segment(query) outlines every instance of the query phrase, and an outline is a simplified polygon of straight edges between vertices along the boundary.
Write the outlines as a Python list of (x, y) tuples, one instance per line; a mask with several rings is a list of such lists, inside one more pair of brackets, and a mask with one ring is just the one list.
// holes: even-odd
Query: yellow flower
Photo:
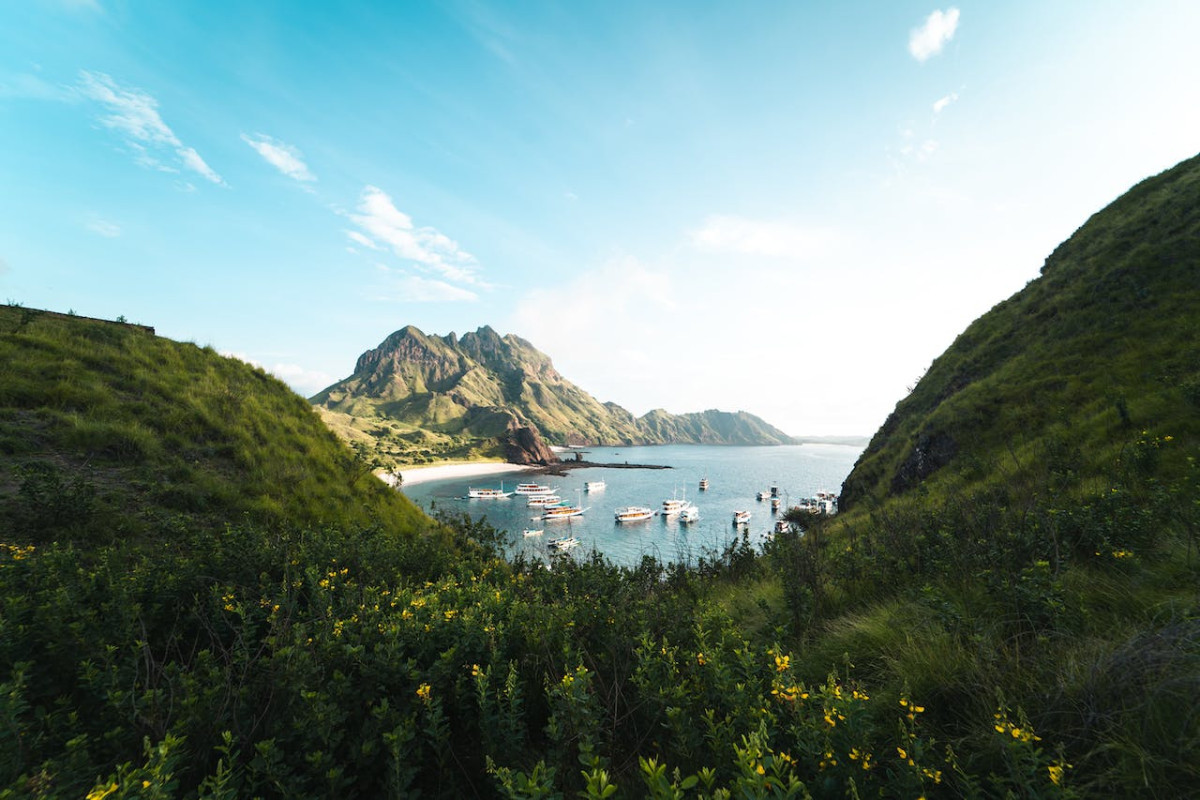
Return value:
[(698, 665), (702, 666), (706, 664), (706, 659), (703, 653), (701, 652), (696, 655)]
[(790, 665), (790, 656), (786, 655), (780, 656), (776, 655), (774, 660), (775, 662), (777, 672), (782, 672), (787, 670)]
[(416, 691), (417, 696), (423, 701), (429, 701), (431, 694), (431, 686), (427, 683), (422, 683)]
[(765, 775), (765, 770), (763, 764), (759, 763), (756, 768), (757, 774), (761, 775)]
[(86, 800), (103, 800), (117, 791), (118, 787), (118, 783), (114, 782), (106, 786), (97, 786), (90, 791), (86, 797)]
[(480, 674), (481, 670), (480, 665), (476, 664), (472, 664), (471, 671), (472, 677), (476, 677)]
[(907, 759), (908, 757), (907, 751), (901, 747), (896, 747), (897, 751), (901, 759)]
[(1047, 767), (1049, 778), (1053, 784), (1060, 785), (1064, 770), (1062, 766), (1057, 764), (1052, 764)]

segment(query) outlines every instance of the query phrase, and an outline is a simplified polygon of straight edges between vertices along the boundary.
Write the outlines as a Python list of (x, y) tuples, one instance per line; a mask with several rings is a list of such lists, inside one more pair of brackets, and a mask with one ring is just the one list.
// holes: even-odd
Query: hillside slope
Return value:
[(560, 375), (547, 356), (527, 341), (511, 334), (501, 337), (488, 326), (463, 335), (429, 336), (410, 325), (390, 335), (377, 347), (360, 356), (352, 375), (310, 398), (329, 426), (364, 452), (400, 463), (440, 458), (499, 457), (499, 438), (516, 428), (531, 426), (548, 442), (561, 445), (694, 443), (715, 444), (783, 444), (792, 438), (750, 414), (715, 411), (675, 415), (656, 409), (640, 419), (614, 403), (602, 403)]
[(1098, 492), (1115, 464), (1132, 467), (1135, 450), (1162, 462), (1167, 479), (1183, 468), (1200, 432), (1200, 198), (1200, 156), (1141, 183), (1094, 216), (1047, 258), (1040, 277), (973, 323), (932, 365), (871, 441), (843, 487), (843, 510), (908, 494), (919, 487), (940, 497), (1003, 487), (1003, 493)]
[(6, 306), (0, 311), (0, 526), (38, 538), (39, 532), (110, 537), (136, 535), (176, 517), (215, 528), (237, 519), (273, 525), (380, 524), (406, 532), (428, 523), (409, 501), (388, 489), (326, 428), (308, 404), (278, 380), (238, 360), (221, 357), (211, 349), (157, 337), (149, 329)]

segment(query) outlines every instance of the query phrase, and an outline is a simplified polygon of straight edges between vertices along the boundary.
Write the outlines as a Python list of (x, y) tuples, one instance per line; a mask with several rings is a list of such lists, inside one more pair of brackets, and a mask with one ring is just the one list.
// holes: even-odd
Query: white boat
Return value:
[(742, 510), (744, 511), (737, 511), (733, 512), (733, 524), (736, 526), (748, 523), (751, 517), (751, 512)]
[(706, 477), (702, 477), (699, 482), (699, 489), (702, 491), (706, 491), (709, 487), (709, 479)]
[(606, 487), (605, 481), (602, 480), (596, 481), (585, 482), (584, 489), (589, 492), (604, 490)]
[(627, 522), (642, 521), (651, 518), (654, 513), (652, 509), (648, 507), (630, 506), (617, 509), (615, 513), (615, 519), (617, 523)]
[(790, 532), (791, 530), (791, 526), (790, 522), (784, 519), (780, 519), (775, 522), (774, 531), (776, 534)]
[(502, 487), (500, 489), (488, 488), (468, 488), (468, 497), (475, 499), (497, 499), (510, 497), (514, 492), (509, 491), (505, 492)]
[(564, 550), (568, 548), (573, 547), (579, 544), (579, 540), (575, 537), (561, 537), (559, 538), (549, 539), (546, 543), (549, 548)]
[(532, 536), (537, 536), (543, 534), (544, 531), (540, 529), (536, 530), (526, 529), (523, 531), (523, 535), (527, 537)]
[(686, 503), (680, 512), (680, 523), (691, 523), (699, 521), (700, 516), (698, 507), (691, 503)]
[(546, 506), (561, 502), (560, 496), (555, 494), (547, 494), (545, 495), (531, 495), (527, 496), (527, 507)]
[(765, 491), (759, 491), (756, 496), (758, 501), (767, 500), (770, 496), (769, 492)]
[(540, 518), (543, 520), (553, 520), (568, 519), (573, 517), (582, 515), (587, 509), (578, 506), (566, 505), (561, 506), (547, 507)]
[(771, 508), (773, 512), (779, 511), (782, 502), (780, 498), (774, 495), (771, 499)]
[(686, 504), (685, 500), (672, 498), (663, 500), (661, 512), (664, 517), (671, 517), (679, 515)]
[(552, 487), (533, 483), (520, 483), (515, 490), (516, 494), (525, 495), (536, 495), (549, 494), (554, 492), (556, 487)]

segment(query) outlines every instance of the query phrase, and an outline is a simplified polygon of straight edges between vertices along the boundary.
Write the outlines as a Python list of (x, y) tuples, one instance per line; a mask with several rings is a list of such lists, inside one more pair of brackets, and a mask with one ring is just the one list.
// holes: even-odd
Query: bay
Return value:
[[(776, 517), (768, 500), (756, 500), (757, 493), (777, 486), (785, 508), (820, 491), (837, 492), (862, 451), (861, 447), (827, 444), (743, 447), (737, 446), (674, 445), (587, 449), (588, 462), (664, 465), (671, 469), (580, 468), (568, 470), (564, 476), (511, 473), (502, 481), (495, 477), (456, 478), (425, 482), (402, 488), (405, 494), (425, 510), (444, 509), (486, 518), (491, 525), (505, 532), (507, 552), (544, 560), (549, 557), (546, 539), (572, 535), (581, 540), (572, 557), (587, 557), (594, 549), (616, 564), (634, 566), (647, 554), (663, 562), (694, 564), (700, 556), (720, 551), (740, 535), (731, 521), (736, 510), (750, 511), (749, 538), (757, 547), (773, 528)], [(580, 502), (587, 510), (583, 516), (555, 521), (534, 520), (540, 510), (527, 507), (525, 496), (516, 495), (503, 499), (467, 499), (468, 487), (515, 489), (517, 482), (536, 482), (553, 486), (565, 502)], [(615, 523), (615, 510), (627, 506), (646, 506), (659, 511), (665, 498), (688, 499), (700, 508), (699, 522), (682, 525), (677, 518), (657, 516), (639, 523)], [(605, 481), (605, 490), (585, 492), (585, 482)], [(543, 529), (542, 536), (523, 536), (524, 529)], [(708, 477), (710, 489), (699, 491), (700, 478)]]

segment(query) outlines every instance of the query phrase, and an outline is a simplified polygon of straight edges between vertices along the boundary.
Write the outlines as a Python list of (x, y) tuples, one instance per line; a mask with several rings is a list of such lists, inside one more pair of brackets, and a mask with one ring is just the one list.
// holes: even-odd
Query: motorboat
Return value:
[(468, 497), (474, 499), (497, 499), (506, 498), (511, 496), (515, 493), (511, 491), (504, 491), (502, 485), (500, 489), (490, 488), (468, 488)]
[(736, 526), (747, 524), (751, 517), (751, 512), (743, 510), (733, 512), (733, 524)]
[(588, 492), (600, 491), (605, 489), (606, 485), (605, 481), (602, 480), (596, 481), (585, 482), (584, 486), (584, 490)]
[(680, 523), (693, 523), (699, 521), (700, 515), (698, 507), (691, 503), (686, 503), (680, 511)]

